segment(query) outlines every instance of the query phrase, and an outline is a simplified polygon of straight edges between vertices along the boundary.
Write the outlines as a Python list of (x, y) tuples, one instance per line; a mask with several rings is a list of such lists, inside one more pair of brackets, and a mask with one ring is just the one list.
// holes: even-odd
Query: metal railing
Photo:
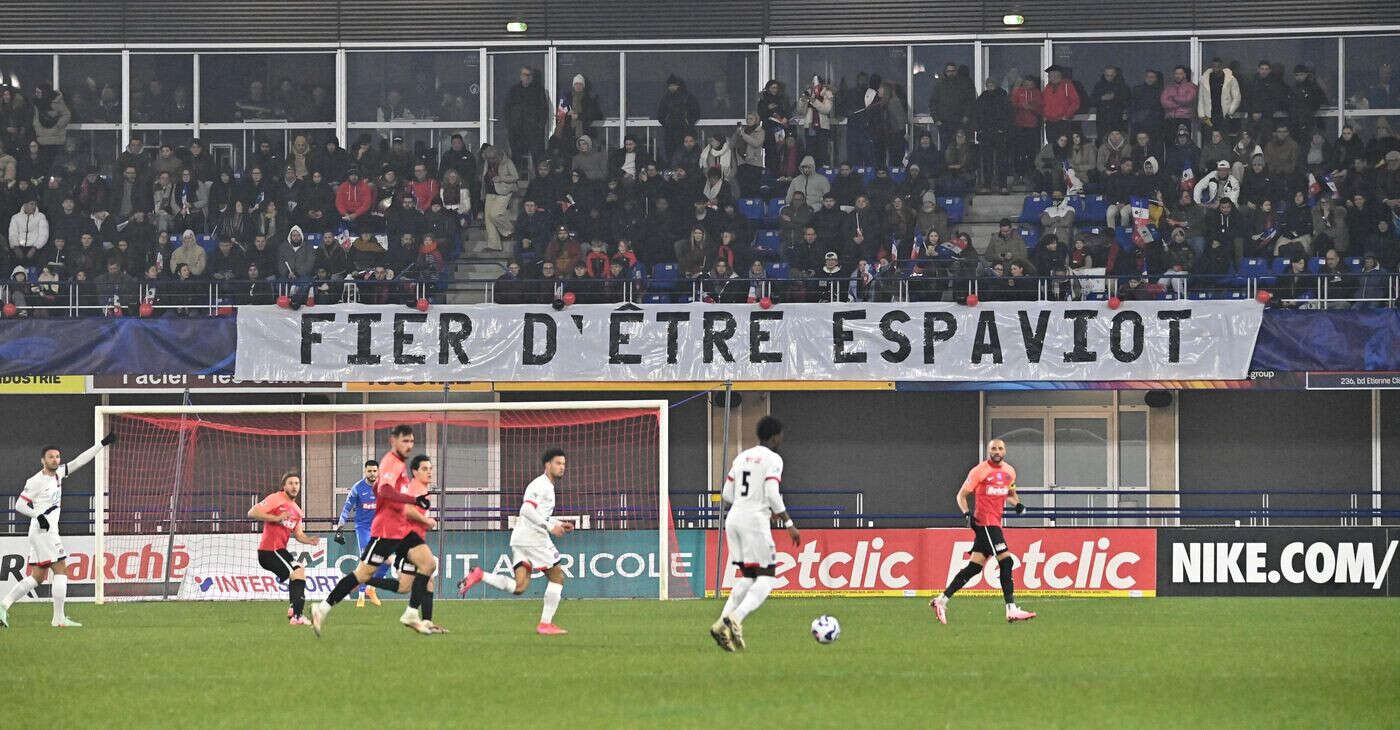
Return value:
[[(16, 304), (16, 316), (65, 317), (108, 316), (120, 309), (123, 315), (136, 316), (147, 303), (153, 316), (174, 314), (208, 316), (233, 313), (239, 305), (275, 305), (283, 295), (294, 300), (297, 306), (344, 303), (386, 304), (395, 303), (412, 304), (444, 290), (436, 280), (341, 278), (337, 279), (185, 280), (161, 279), (153, 283), (139, 280), (119, 285), (72, 281), (17, 284), (13, 281), (0, 283), (0, 302)], [(309, 292), (312, 301), (305, 301)]]

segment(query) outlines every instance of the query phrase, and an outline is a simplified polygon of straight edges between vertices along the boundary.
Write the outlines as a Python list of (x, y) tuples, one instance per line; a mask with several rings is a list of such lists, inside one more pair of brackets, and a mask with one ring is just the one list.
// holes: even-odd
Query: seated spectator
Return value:
[(1009, 218), (1003, 218), (999, 223), (998, 231), (991, 236), (982, 256), (989, 265), (996, 262), (1009, 262), (1014, 259), (1026, 260), (1028, 256), (1028, 248), (1023, 238), (1014, 228)]
[(909, 166), (919, 165), (929, 176), (936, 176), (941, 173), (942, 155), (934, 145), (932, 135), (926, 131), (922, 131), (917, 134), (916, 143), (909, 157)]
[(608, 153), (601, 150), (595, 151), (592, 138), (584, 135), (576, 139), (576, 150), (571, 161), (571, 169), (583, 173), (588, 180), (600, 181), (608, 179), (609, 174)]
[(1270, 175), (1280, 179), (1286, 179), (1290, 177), (1298, 170), (1299, 160), (1299, 147), (1297, 142), (1291, 137), (1289, 127), (1285, 122), (1275, 125), (1273, 137), (1266, 142), (1263, 149), (1263, 155), (1267, 169)]
[(247, 283), (239, 283), (234, 293), (234, 302), (238, 305), (263, 305), (272, 304), (276, 298), (275, 290), (271, 284), (266, 281), (266, 276), (255, 263), (250, 263), (244, 274)]
[(98, 298), (104, 305), (109, 304), (126, 308), (128, 314), (137, 314), (138, 298), (136, 294), (139, 283), (123, 270), (123, 261), (115, 256), (108, 259), (105, 272), (94, 280)]
[(1275, 303), (1279, 306), (1286, 308), (1299, 308), (1305, 303), (1299, 299), (1310, 299), (1317, 295), (1318, 277), (1307, 272), (1307, 259), (1303, 256), (1289, 258), (1289, 267), (1286, 274), (1280, 276), (1276, 285), (1275, 296)]
[(819, 238), (816, 226), (810, 225), (804, 228), (802, 236), (790, 247), (784, 250), (783, 258), (790, 265), (793, 278), (809, 278), (822, 264), (822, 252), (828, 248), (825, 244), (830, 242), (834, 239), (823, 240)]
[[(1323, 282), (1328, 299), (1350, 299), (1355, 295), (1357, 282), (1342, 266), (1342, 258), (1336, 249), (1328, 248), (1326, 252), (1323, 265), (1319, 273)], [(1349, 308), (1350, 304), (1346, 302), (1334, 302), (1327, 306), (1331, 309), (1344, 309)]]
[(575, 238), (566, 225), (561, 224), (556, 227), (554, 237), (550, 239), (544, 250), (544, 261), (553, 263), (553, 271), (572, 271), (575, 263), (581, 261), (582, 257), (581, 245)]
[(916, 216), (915, 227), (916, 233), (922, 234), (926, 236), (936, 232), (941, 238), (946, 238), (950, 231), (948, 212), (941, 205), (937, 197), (931, 191), (924, 194), (919, 200), (920, 207)]
[(524, 302), (526, 292), (521, 262), (512, 261), (507, 264), (505, 272), (495, 280), (493, 287), (493, 301), (498, 304), (519, 304)]
[[(885, 227), (894, 251), (901, 252), (908, 251), (912, 245), (917, 223), (917, 216), (914, 210), (910, 208), (904, 197), (895, 196), (884, 209), (885, 221)], [(895, 254), (894, 258), (899, 258), (899, 254)]]
[(876, 258), (883, 253), (888, 255), (890, 244), (890, 237), (883, 211), (874, 207), (868, 194), (857, 195), (854, 208), (845, 218), (845, 229), (840, 236), (840, 245), (838, 249), (851, 261), (863, 256)]
[(1070, 166), (1070, 158), (1073, 151), (1068, 134), (1062, 134), (1044, 145), (1036, 156), (1035, 165), (1038, 177), (1038, 184), (1037, 188), (1042, 196), (1052, 191), (1064, 193), (1067, 188), (1065, 181), (1065, 167)]
[(180, 239), (181, 243), (171, 254), (169, 267), (171, 272), (178, 274), (178, 270), (181, 265), (186, 265), (189, 269), (188, 277), (198, 277), (203, 275), (207, 266), (207, 256), (205, 251), (196, 241), (195, 233), (187, 228), (181, 235)]
[(1240, 181), (1232, 174), (1230, 162), (1221, 160), (1216, 163), (1215, 170), (1204, 176), (1194, 185), (1193, 198), (1198, 205), (1214, 210), (1218, 207), (1221, 199), (1229, 198), (1238, 206), (1241, 194)]
[(1293, 194), (1292, 203), (1284, 210), (1279, 218), (1280, 235), (1276, 247), (1276, 255), (1283, 255), (1291, 258), (1311, 256), (1312, 246), (1312, 208), (1308, 205), (1306, 195), (1300, 190)]
[(748, 285), (740, 281), (725, 259), (717, 259), (701, 280), (701, 289), (704, 299), (707, 303), (739, 303), (746, 300)]
[(37, 201), (31, 199), (24, 202), (20, 210), (9, 219), (8, 238), (13, 258), (20, 263), (31, 263), (39, 251), (47, 244), (49, 236), (49, 226), (47, 216), (39, 210)]
[(1085, 138), (1082, 132), (1076, 130), (1071, 132), (1070, 141), (1070, 165), (1079, 184), (1079, 190), (1073, 190), (1074, 186), (1067, 186), (1067, 194), (1074, 195), (1082, 193), (1086, 187), (1092, 185), (1096, 186), (1098, 179), (1098, 151), (1092, 141)]
[(711, 166), (706, 170), (704, 183), (701, 188), (701, 193), (709, 205), (721, 208), (725, 206), (734, 204), (734, 198), (730, 186), (719, 169)]
[(1281, 181), (1275, 178), (1266, 168), (1265, 158), (1261, 153), (1253, 156), (1248, 167), (1245, 171), (1241, 185), (1241, 192), (1240, 201), (1247, 208), (1251, 210), (1257, 210), (1264, 200), (1276, 200), (1281, 197), (1282, 187)]
[(1106, 222), (1109, 227), (1128, 226), (1132, 225), (1131, 201), (1133, 197), (1146, 196), (1149, 191), (1147, 187), (1149, 180), (1136, 173), (1133, 159), (1126, 159), (1116, 169), (1110, 168), (1105, 176), (1103, 184), (1103, 194), (1108, 205), (1107, 209)]
[(817, 173), (814, 158), (810, 156), (802, 157), (799, 167), (801, 173), (793, 178), (787, 191), (786, 200), (791, 203), (794, 192), (802, 192), (814, 209), (820, 205), (823, 195), (831, 190), (831, 185), (824, 176)]
[(1037, 245), (1031, 262), (1034, 269), (1046, 277), (1064, 273), (1067, 269), (1067, 253), (1058, 236), (1053, 233), (1043, 234)]
[(1387, 272), (1381, 267), (1381, 257), (1377, 252), (1368, 250), (1364, 256), (1362, 270), (1357, 277), (1357, 286), (1355, 297), (1358, 301), (1354, 304), (1354, 308), (1364, 309), (1386, 307), (1389, 296)]
[(954, 134), (953, 143), (943, 150), (943, 174), (939, 188), (948, 194), (960, 196), (969, 194), (974, 191), (977, 166), (975, 147), (968, 138), (967, 130), (959, 129)]
[(1317, 252), (1335, 251), (1344, 256), (1350, 248), (1350, 242), (1348, 230), (1347, 208), (1335, 204), (1330, 196), (1324, 195), (1310, 211), (1313, 236), (1313, 250)]
[(213, 280), (231, 280), (240, 277), (247, 269), (247, 260), (240, 247), (236, 246), (231, 238), (223, 235), (219, 240), (217, 248), (209, 257), (205, 270)]
[(1273, 204), (1271, 200), (1263, 200), (1251, 218), (1250, 223), (1250, 232), (1244, 244), (1244, 257), (1262, 257), (1270, 260), (1278, 254), (1277, 246), (1280, 234), (1279, 225), (1273, 210)]
[(1191, 274), (1205, 282), (1206, 288), (1219, 289), (1229, 284), (1228, 278), (1236, 272), (1235, 263), (1237, 258), (1231, 248), (1231, 244), (1217, 236), (1211, 236), (1204, 250), (1190, 267)]
[[(781, 208), (779, 214), (779, 230), (781, 242), (785, 246), (795, 242), (801, 235), (803, 230), (810, 221), (814, 213), (814, 209), (808, 205), (804, 192), (797, 191), (788, 203)], [(835, 206), (835, 200), (833, 196), (831, 205)], [(818, 207), (822, 206), (819, 200)]]
[(1076, 212), (1069, 199), (1062, 190), (1057, 189), (1052, 194), (1052, 204), (1041, 213), (1040, 220), (1043, 234), (1052, 234), (1062, 241), (1067, 241), (1071, 239), (1076, 216)]

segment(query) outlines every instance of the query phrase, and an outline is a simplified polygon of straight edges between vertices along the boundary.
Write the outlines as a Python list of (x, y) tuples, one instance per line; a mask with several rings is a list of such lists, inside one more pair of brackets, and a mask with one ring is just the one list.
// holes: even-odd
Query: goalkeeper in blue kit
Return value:
[[(353, 514), (357, 540), (357, 549), (361, 554), (371, 541), (371, 525), (374, 519), (377, 505), (374, 486), (378, 477), (378, 461), (371, 459), (364, 463), (364, 478), (351, 487), (348, 494), (335, 529), (335, 539), (338, 544), (344, 544), (344, 539), (341, 533), (344, 525)], [(360, 586), (360, 592), (356, 599), (356, 607), (364, 607), (366, 598), (375, 606), (380, 606), (381, 602), (373, 585), (368, 583)], [(386, 560), (373, 574), (372, 580), (386, 578), (390, 565)]]

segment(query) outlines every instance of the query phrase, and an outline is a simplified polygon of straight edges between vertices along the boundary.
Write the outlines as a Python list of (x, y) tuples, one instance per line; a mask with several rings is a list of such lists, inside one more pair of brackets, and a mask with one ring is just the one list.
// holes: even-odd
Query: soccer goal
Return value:
[(287, 587), (258, 566), (255, 553), (262, 525), (245, 516), (252, 505), (276, 490), (285, 471), (300, 471), (306, 534), (323, 539), (315, 547), (292, 541), (287, 548), (307, 566), (308, 598), (326, 595), (339, 576), (353, 567), (359, 551), (353, 517), (344, 528), (345, 545), (329, 540), (348, 491), (361, 478), (366, 459), (381, 459), (389, 449), (389, 432), (400, 423), (414, 427), (414, 452), (434, 459), (433, 511), (440, 524), (427, 540), (439, 559), (441, 584), (451, 586), (472, 567), (509, 572), (509, 539), (526, 485), (542, 472), (541, 454), (554, 446), (567, 451), (567, 471), (557, 490), (556, 518), (573, 522), (576, 530), (556, 540), (573, 597), (681, 598), (704, 594), (694, 561), (703, 561), (701, 546), (678, 545), (668, 492), (667, 401), (661, 400), (449, 404), (97, 407), (96, 432), (117, 434), (117, 442), (99, 455), (96, 465), (93, 575), (95, 601), (160, 599), (203, 600), (284, 599)]

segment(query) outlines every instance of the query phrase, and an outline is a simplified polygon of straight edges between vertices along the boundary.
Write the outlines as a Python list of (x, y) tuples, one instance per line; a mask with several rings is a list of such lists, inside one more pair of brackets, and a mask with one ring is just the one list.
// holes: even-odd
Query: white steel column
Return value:
[(974, 86), (979, 96), (985, 90), (984, 83), (986, 76), (986, 62), (984, 56), (985, 52), (982, 40), (975, 40), (973, 44), (974, 60), (972, 72), (974, 76)]
[(558, 108), (557, 85), (557, 47), (552, 45), (548, 48), (545, 61), (544, 76), (545, 89), (551, 105), (551, 110), (547, 127), (547, 134), (552, 134), (554, 130), (554, 125), (557, 114), (553, 111)]
[[(490, 141), (493, 126), (490, 119), (492, 98), (489, 96), (490, 82), (492, 78), (487, 49), (483, 47), (478, 50), (479, 81), (478, 79), (479, 116), (480, 128), (477, 143), (478, 148), (482, 142)], [(530, 173), (526, 172), (527, 179)]]
[[(1371, 389), (1371, 482), (1372, 492), (1371, 505), (1372, 509), (1378, 512), (1382, 507), (1382, 498), (1381, 494), (1382, 484), (1382, 463), (1381, 426), (1380, 412), (1381, 404), (1381, 391), (1377, 389)], [(1383, 523), (1379, 514), (1373, 514), (1371, 521), (1372, 526), (1379, 526)]]
[(350, 142), (347, 138), (348, 133), (347, 126), (348, 116), (346, 87), (348, 75), (346, 50), (342, 48), (336, 50), (335, 59), (335, 96), (335, 133), (343, 148), (349, 149)]
[[(621, 146), (621, 139), (626, 135), (627, 115), (626, 95), (627, 61), (625, 51), (618, 51), (618, 58), (619, 76), (618, 91), (619, 119), (620, 129), (618, 146)], [(604, 128), (604, 147), (608, 148), (607, 134)]]
[[(192, 136), (198, 139), (200, 135), (201, 87), (200, 63), (201, 54), (195, 52), (192, 56), (192, 88), (191, 92), (192, 114)], [(231, 165), (236, 161), (230, 160)]]
[[(132, 96), (131, 92), (130, 51), (123, 49), (121, 53), (121, 71), (122, 103), (121, 119), (122, 131), (122, 138), (119, 144), (119, 150), (124, 151), (132, 135), (130, 101)], [(119, 175), (124, 171), (116, 171)]]
[(1336, 99), (1338, 111), (1336, 128), (1333, 133), (1340, 137), (1341, 129), (1345, 124), (1346, 74), (1345, 52), (1346, 36), (1340, 36), (1336, 39), (1338, 43), (1337, 52), (1337, 95)]
[[(768, 79), (772, 78), (772, 50), (769, 44), (765, 43), (760, 43), (758, 49), (758, 66), (757, 73), (758, 89), (761, 89)], [(757, 89), (747, 89), (743, 92), (747, 95), (753, 96)]]

